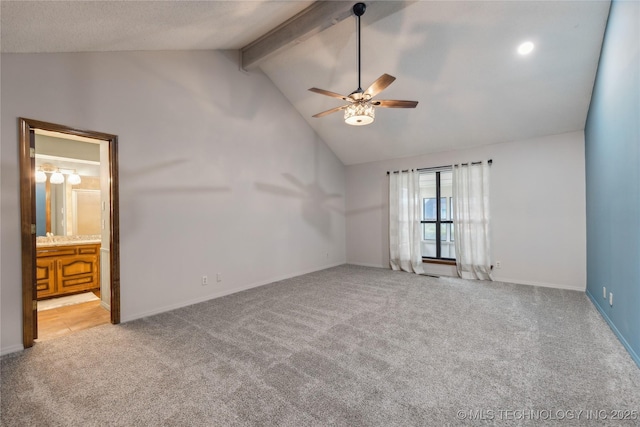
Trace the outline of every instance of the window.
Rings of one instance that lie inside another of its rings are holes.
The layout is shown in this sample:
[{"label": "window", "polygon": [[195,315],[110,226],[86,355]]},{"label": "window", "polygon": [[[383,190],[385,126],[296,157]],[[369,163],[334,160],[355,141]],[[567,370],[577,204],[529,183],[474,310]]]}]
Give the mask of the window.
[{"label": "window", "polygon": [[436,171],[423,171],[420,175],[420,196],[422,200],[421,212],[422,234],[421,250],[423,258],[432,259],[455,260],[455,250],[453,220],[452,179],[452,169],[441,169]]}]

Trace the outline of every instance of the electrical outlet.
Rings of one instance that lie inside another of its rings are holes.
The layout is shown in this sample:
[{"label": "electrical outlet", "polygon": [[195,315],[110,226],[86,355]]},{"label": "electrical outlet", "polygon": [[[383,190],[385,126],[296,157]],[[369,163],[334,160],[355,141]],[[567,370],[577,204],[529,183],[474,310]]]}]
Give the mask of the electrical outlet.
[{"label": "electrical outlet", "polygon": [[222,282],[222,278],[221,273],[217,273],[216,278],[217,282]]},{"label": "electrical outlet", "polygon": [[495,264],[495,268],[497,269],[501,269],[501,261],[496,261]]},{"label": "electrical outlet", "polygon": [[611,291],[609,294],[609,303],[611,307],[613,304],[613,295]]},{"label": "electrical outlet", "polygon": [[208,277],[205,275],[203,275],[201,281],[201,283],[203,286],[208,285]]},{"label": "electrical outlet", "polygon": [[603,298],[606,299],[607,297],[607,295],[606,286],[603,286]]}]

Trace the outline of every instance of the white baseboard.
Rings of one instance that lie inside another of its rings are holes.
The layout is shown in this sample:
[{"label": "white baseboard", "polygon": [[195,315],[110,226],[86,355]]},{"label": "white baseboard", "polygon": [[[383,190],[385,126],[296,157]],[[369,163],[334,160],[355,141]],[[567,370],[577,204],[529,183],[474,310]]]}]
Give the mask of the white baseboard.
[{"label": "white baseboard", "polygon": [[351,262],[347,262],[347,264],[352,265],[367,267],[380,268],[386,269],[390,269],[390,267],[388,266],[384,266],[380,264],[379,265],[367,263]]},{"label": "white baseboard", "polygon": [[13,353],[17,352],[22,351],[24,350],[24,346],[20,344],[16,345],[14,345],[0,349],[0,356],[2,356]]},{"label": "white baseboard", "polygon": [[210,300],[218,298],[261,286],[287,279],[342,265],[344,265],[344,261],[311,269],[274,277],[235,288],[221,291],[210,294],[204,296],[165,306],[155,309],[139,313],[135,313],[130,315],[124,315],[120,318],[122,323],[131,321],[147,317]]},{"label": "white baseboard", "polygon": [[[583,287],[579,286],[563,284],[550,283],[533,281],[518,279],[502,277],[496,277],[494,274],[494,281],[509,283],[551,288],[584,292],[586,291],[586,283]],[[347,264],[368,267],[380,268],[389,269],[389,266],[378,265],[374,264],[348,261]],[[444,275],[442,272],[440,275]],[[456,276],[450,276],[453,277],[458,277]]]},{"label": "white baseboard", "polygon": [[111,311],[110,304],[108,304],[103,301],[101,301],[100,305],[106,310],[110,312]]},{"label": "white baseboard", "polygon": [[551,288],[584,292],[586,291],[586,283],[583,287],[572,285],[562,284],[558,284],[542,282],[531,281],[519,279],[508,278],[502,277],[498,277],[494,275],[494,281],[534,286]]}]

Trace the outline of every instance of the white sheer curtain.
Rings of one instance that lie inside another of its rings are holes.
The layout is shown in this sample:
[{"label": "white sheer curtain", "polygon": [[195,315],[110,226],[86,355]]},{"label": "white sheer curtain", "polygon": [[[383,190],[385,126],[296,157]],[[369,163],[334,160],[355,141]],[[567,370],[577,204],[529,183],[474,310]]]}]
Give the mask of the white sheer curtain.
[{"label": "white sheer curtain", "polygon": [[458,274],[461,278],[470,279],[493,280],[491,276],[490,241],[489,181],[490,167],[485,161],[478,164],[466,164],[454,165],[453,172],[453,216],[455,237],[456,262]]},{"label": "white sheer curtain", "polygon": [[419,173],[413,171],[389,173],[389,196],[390,218],[389,230],[390,250],[390,262],[393,270],[401,270],[423,274],[422,260],[420,249],[420,207],[419,184]]}]

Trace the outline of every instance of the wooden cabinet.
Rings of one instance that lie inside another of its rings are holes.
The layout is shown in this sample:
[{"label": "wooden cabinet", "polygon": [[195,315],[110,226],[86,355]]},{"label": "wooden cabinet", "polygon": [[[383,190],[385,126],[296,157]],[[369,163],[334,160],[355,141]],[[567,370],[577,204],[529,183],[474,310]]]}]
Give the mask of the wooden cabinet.
[{"label": "wooden cabinet", "polygon": [[45,297],[53,296],[56,290],[55,283],[55,259],[40,259],[38,258],[36,262],[37,295],[38,299]]},{"label": "wooden cabinet", "polygon": [[100,288],[99,257],[100,244],[82,244],[58,246],[37,246],[36,275],[37,299],[42,299],[96,289]]}]

